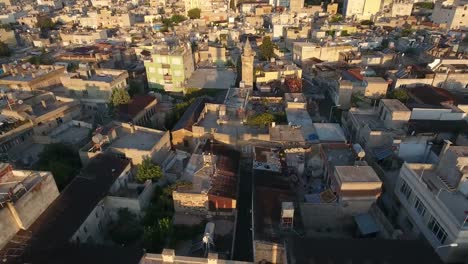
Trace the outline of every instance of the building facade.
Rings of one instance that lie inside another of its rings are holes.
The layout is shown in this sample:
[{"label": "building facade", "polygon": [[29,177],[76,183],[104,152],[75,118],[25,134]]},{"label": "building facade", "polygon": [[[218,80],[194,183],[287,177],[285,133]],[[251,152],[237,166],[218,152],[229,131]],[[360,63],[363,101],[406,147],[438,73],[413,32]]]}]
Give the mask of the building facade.
[{"label": "building facade", "polygon": [[[462,170],[468,162],[467,147],[461,146],[451,146],[447,141],[442,150],[438,164],[405,163],[401,169],[395,189],[396,196],[401,204],[399,209],[398,220],[400,225],[404,231],[416,237],[424,237],[445,262],[454,262],[465,261],[468,256],[468,227],[467,214],[468,202],[467,198],[466,170]],[[458,244],[454,247],[446,246],[451,244]]]},{"label": "building facade", "polygon": [[144,63],[148,80],[149,89],[162,89],[172,91],[179,91],[184,88],[187,80],[191,76],[194,71],[194,60],[191,49],[190,44],[186,43],[173,47],[169,47],[155,48],[150,60],[146,60]]}]

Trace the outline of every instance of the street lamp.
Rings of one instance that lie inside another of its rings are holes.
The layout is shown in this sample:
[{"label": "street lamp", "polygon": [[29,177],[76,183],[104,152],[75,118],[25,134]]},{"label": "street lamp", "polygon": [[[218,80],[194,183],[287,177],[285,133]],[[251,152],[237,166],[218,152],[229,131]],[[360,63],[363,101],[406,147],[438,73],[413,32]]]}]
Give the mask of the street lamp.
[{"label": "street lamp", "polygon": [[331,122],[332,115],[333,111],[333,108],[337,108],[341,106],[342,105],[334,105],[336,106],[332,106],[330,112],[329,121]]},{"label": "street lamp", "polygon": [[458,243],[450,243],[452,244],[442,245],[436,248],[436,251],[441,248],[452,247],[458,247]]}]

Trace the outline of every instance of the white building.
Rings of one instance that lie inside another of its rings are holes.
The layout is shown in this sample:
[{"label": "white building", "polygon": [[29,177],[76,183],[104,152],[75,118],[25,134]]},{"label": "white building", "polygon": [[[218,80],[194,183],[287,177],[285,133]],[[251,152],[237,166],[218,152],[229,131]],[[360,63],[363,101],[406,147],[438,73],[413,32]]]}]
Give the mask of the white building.
[{"label": "white building", "polygon": [[454,262],[465,261],[468,257],[468,179],[468,171],[466,167],[468,163],[468,146],[450,146],[450,142],[447,141],[442,150],[438,164],[405,163],[401,169],[395,189],[395,193],[401,204],[398,216],[398,221],[402,230],[415,237],[425,237],[440,257],[446,262]]},{"label": "white building", "polygon": [[361,20],[372,19],[380,10],[382,0],[345,0],[343,6],[343,12],[344,16],[349,17],[356,18],[354,19]]},{"label": "white building", "polygon": [[445,25],[446,29],[463,29],[468,27],[468,0],[439,0],[435,2],[435,6],[432,15],[432,21],[437,24]]}]

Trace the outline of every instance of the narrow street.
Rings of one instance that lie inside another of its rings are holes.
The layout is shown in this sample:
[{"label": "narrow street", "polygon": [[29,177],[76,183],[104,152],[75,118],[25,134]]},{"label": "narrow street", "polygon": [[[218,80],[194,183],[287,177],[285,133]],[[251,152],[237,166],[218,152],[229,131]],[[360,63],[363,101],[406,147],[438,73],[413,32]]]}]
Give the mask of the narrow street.
[{"label": "narrow street", "polygon": [[[309,102],[309,106],[308,110],[310,115],[314,122],[320,122],[324,121],[328,123],[330,115],[332,109],[331,108],[334,104],[325,88],[320,86],[313,82],[313,78],[304,75],[303,86],[303,92],[307,99],[311,99]],[[336,107],[332,110],[336,111]]]},{"label": "narrow street", "polygon": [[235,239],[234,244],[234,260],[243,261],[253,261],[253,248],[251,228],[251,216],[252,194],[252,165],[250,159],[243,159],[241,162],[241,166],[239,178],[239,194],[237,206],[238,210]]}]

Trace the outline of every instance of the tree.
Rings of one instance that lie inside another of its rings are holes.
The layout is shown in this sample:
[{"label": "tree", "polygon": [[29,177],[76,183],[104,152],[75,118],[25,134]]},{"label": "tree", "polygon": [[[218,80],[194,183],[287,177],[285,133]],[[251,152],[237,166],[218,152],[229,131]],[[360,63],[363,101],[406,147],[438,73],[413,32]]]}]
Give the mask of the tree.
[{"label": "tree", "polygon": [[39,17],[37,22],[36,27],[40,28],[42,30],[55,28],[55,24],[50,17]]},{"label": "tree", "polygon": [[172,224],[170,218],[165,217],[156,220],[156,222],[152,225],[144,227],[143,237],[143,241],[145,249],[151,252],[160,251],[165,245],[166,239],[172,234],[173,230]]},{"label": "tree", "polygon": [[275,121],[275,116],[269,113],[263,113],[255,115],[249,117],[246,123],[247,125],[256,126],[265,126]]},{"label": "tree", "polygon": [[7,57],[11,55],[11,51],[7,44],[1,41],[0,42],[0,57]]},{"label": "tree", "polygon": [[111,96],[111,102],[114,107],[116,107],[122,104],[128,104],[130,101],[130,96],[126,89],[114,89]]},{"label": "tree", "polygon": [[142,164],[137,165],[137,172],[136,179],[140,182],[145,182],[146,180],[150,180],[154,181],[157,180],[163,176],[160,166],[152,162],[149,158],[145,158],[142,162]]},{"label": "tree", "polygon": [[72,62],[68,64],[67,67],[67,72],[74,72],[78,69],[78,65],[75,63]]},{"label": "tree", "polygon": [[402,102],[405,103],[409,100],[409,96],[408,92],[404,89],[396,89],[391,92],[389,96],[392,99],[397,99]]},{"label": "tree", "polygon": [[174,24],[178,24],[186,20],[187,18],[181,15],[175,14],[176,15],[172,15],[171,20]]},{"label": "tree", "polygon": [[332,23],[336,23],[342,21],[343,19],[343,17],[339,14],[335,14],[337,15],[332,16],[329,21]]},{"label": "tree", "polygon": [[298,78],[287,78],[285,81],[286,86],[287,86],[291,93],[301,93],[302,91],[302,80]]},{"label": "tree", "polygon": [[52,144],[46,145],[42,152],[39,155],[39,159],[36,165],[38,170],[47,171],[51,171],[54,177],[56,184],[61,191],[74,177],[79,171],[81,167],[81,164],[79,156],[76,150],[62,143],[54,143]]},{"label": "tree", "polygon": [[118,244],[127,244],[136,241],[141,236],[143,231],[137,218],[135,214],[130,211],[126,208],[120,208],[117,213],[117,221],[111,223],[109,229],[109,234],[112,241]]},{"label": "tree", "polygon": [[264,36],[262,43],[259,47],[260,52],[260,56],[264,59],[269,60],[274,56],[274,47],[270,37],[266,36],[265,38]]},{"label": "tree", "polygon": [[142,85],[138,82],[134,80],[131,80],[129,83],[129,87],[128,92],[131,97],[142,92]]},{"label": "tree", "polygon": [[201,9],[199,8],[193,8],[188,11],[188,17],[191,19],[199,19],[201,15]]}]

